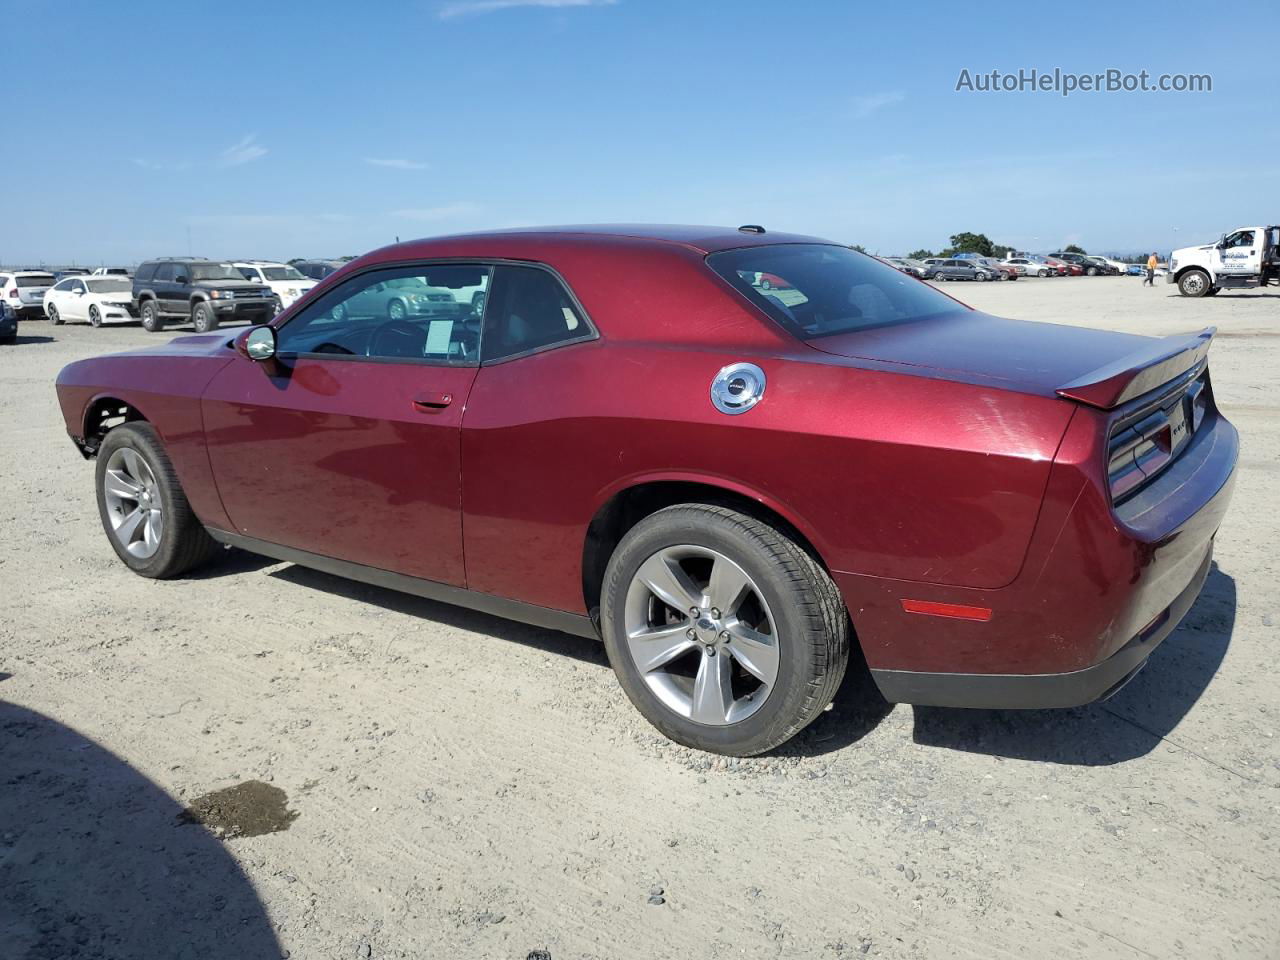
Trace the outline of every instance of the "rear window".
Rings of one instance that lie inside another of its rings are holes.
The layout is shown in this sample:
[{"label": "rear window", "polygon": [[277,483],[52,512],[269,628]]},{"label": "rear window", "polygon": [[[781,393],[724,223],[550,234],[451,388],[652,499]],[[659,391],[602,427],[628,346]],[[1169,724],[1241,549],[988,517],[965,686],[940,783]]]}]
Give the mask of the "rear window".
[{"label": "rear window", "polygon": [[54,281],[53,275],[31,275],[29,276],[18,276],[16,279],[16,286],[20,288],[41,287],[49,287]]},{"label": "rear window", "polygon": [[131,292],[132,286],[129,280],[125,278],[105,278],[101,277],[86,280],[89,291],[97,293],[120,293]]},{"label": "rear window", "polygon": [[868,256],[840,246],[815,244],[781,244],[734,249],[710,255],[706,261],[719,275],[798,338],[806,340],[873,327],[909,322],[966,308],[926,284]]}]

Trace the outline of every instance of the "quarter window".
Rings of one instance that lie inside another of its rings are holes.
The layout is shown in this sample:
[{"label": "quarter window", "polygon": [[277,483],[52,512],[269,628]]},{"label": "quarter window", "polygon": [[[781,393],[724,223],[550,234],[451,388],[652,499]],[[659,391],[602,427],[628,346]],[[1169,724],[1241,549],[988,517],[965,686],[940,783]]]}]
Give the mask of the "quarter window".
[{"label": "quarter window", "polygon": [[449,264],[400,267],[359,274],[344,281],[279,329],[278,348],[281,355],[323,355],[337,357],[413,361],[471,366],[479,362],[481,319],[492,270],[486,266]]},{"label": "quarter window", "polygon": [[177,270],[177,264],[166,262],[158,265],[155,271],[154,279],[158,282],[166,282],[174,280]]},{"label": "quarter window", "polygon": [[504,265],[496,268],[492,299],[485,311],[483,358],[486,363],[551,347],[593,338],[594,332],[558,279],[550,272],[541,268]]}]

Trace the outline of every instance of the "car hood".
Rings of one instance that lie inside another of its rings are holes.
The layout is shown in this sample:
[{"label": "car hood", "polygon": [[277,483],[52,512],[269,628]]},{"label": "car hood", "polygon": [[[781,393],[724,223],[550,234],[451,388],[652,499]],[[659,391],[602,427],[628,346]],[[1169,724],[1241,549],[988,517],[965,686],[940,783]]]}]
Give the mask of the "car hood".
[{"label": "car hood", "polygon": [[1006,384],[1010,387],[1051,397],[1057,388],[1145,347],[1153,341],[1148,337],[1062,325],[998,318],[974,310],[907,323],[883,326],[808,341],[808,346],[831,355],[897,364]]}]

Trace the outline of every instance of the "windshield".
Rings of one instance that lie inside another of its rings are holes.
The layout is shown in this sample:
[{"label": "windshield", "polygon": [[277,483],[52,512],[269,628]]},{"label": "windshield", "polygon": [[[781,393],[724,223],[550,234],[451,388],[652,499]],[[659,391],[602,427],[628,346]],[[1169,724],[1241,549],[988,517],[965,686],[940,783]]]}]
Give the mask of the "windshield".
[{"label": "windshield", "polygon": [[43,274],[45,275],[39,275],[19,276],[15,278],[16,286],[20,288],[41,287],[46,287],[52,285],[54,279],[52,275]]},{"label": "windshield", "polygon": [[190,267],[190,280],[237,280],[241,281],[245,278],[237,269],[228,264],[222,263],[192,263]]},{"label": "windshield", "polygon": [[735,249],[710,255],[706,262],[731,285],[797,337],[804,340],[890,324],[902,323],[965,309],[962,305],[918,280],[863,254],[840,246],[816,244],[783,244]]},{"label": "windshield", "polygon": [[291,266],[283,266],[281,267],[263,267],[262,271],[268,281],[302,280],[307,279],[297,270]]},{"label": "windshield", "polygon": [[93,293],[123,293],[132,291],[131,282],[126,279],[114,278],[96,278],[86,280],[88,288]]}]

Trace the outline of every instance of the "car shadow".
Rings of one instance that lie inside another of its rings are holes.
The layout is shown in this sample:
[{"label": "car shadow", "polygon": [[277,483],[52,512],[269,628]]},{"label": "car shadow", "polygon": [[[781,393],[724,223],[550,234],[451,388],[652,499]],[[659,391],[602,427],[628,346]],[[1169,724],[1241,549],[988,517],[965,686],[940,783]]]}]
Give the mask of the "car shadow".
[{"label": "car shadow", "polygon": [[166,792],[94,741],[46,716],[0,700],[0,938],[4,956],[48,960],[67,957],[160,957],[190,960],[276,960],[283,954],[265,909],[251,883],[221,842],[202,826],[181,824],[182,808]]},{"label": "car shadow", "polygon": [[387,610],[508,641],[519,643],[559,656],[568,656],[583,662],[609,668],[603,644],[599,641],[525,624],[477,611],[351,580],[297,565],[290,565],[271,572],[270,576],[294,584],[365,603],[370,603]]},{"label": "car shadow", "polygon": [[18,335],[12,340],[7,342],[5,346],[18,346],[26,344],[45,343],[53,342],[55,338],[51,336],[37,335]]},{"label": "car shadow", "polygon": [[816,757],[849,747],[871,733],[896,706],[882,697],[872,678],[858,643],[855,639],[851,644],[849,661],[844,678],[829,708],[821,714],[801,733],[769,754],[775,756]]},{"label": "car shadow", "polygon": [[1220,667],[1232,637],[1237,605],[1236,582],[1214,563],[1199,597],[1178,628],[1154,651],[1145,668],[1109,700],[1067,710],[990,711],[915,706],[913,739],[918,744],[1010,758],[1083,766],[1109,765],[1141,757],[1155,749],[1197,702]]}]

